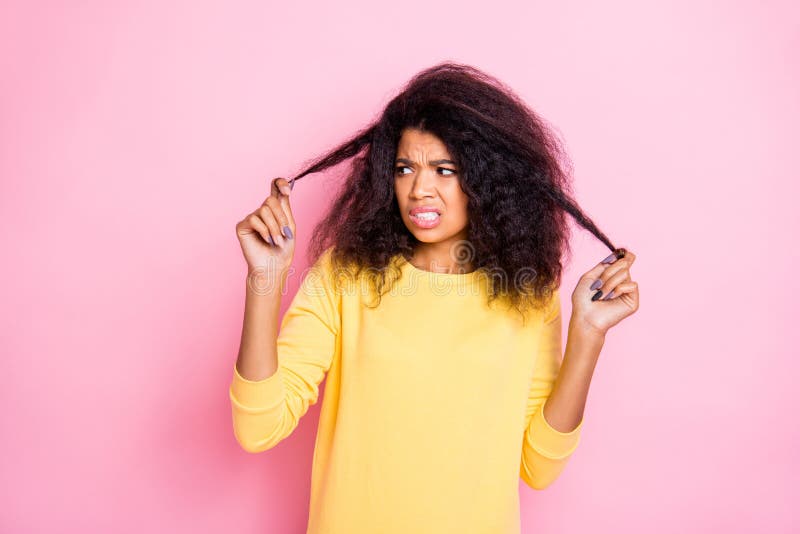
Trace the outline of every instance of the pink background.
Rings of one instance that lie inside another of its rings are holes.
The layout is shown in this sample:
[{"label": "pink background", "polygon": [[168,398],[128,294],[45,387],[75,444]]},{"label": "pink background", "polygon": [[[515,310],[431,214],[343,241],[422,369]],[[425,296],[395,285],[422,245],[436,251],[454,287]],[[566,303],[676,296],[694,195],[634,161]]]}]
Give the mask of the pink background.
[{"label": "pink background", "polygon": [[[371,120],[412,74],[445,58],[469,63],[501,78],[560,129],[574,158],[577,199],[613,241],[639,255],[632,271],[641,291],[641,308],[609,333],[590,392],[581,446],[558,481],[542,493],[521,484],[523,532],[797,532],[798,441],[797,350],[798,247],[799,21],[796,2],[625,1],[488,3],[469,8],[460,2],[326,3],[293,6],[291,2],[4,2],[0,8],[0,235],[2,239],[2,428],[0,532],[304,532],[313,446],[320,405],[313,405],[293,435],[267,454],[249,455],[234,441],[227,390],[241,332],[245,266],[233,227],[268,195],[269,178],[288,175]],[[298,229],[297,270],[307,267],[304,248],[341,172],[303,178],[292,194]],[[574,234],[575,254],[562,286],[564,311],[578,277],[609,252],[596,238],[579,228]]]}]

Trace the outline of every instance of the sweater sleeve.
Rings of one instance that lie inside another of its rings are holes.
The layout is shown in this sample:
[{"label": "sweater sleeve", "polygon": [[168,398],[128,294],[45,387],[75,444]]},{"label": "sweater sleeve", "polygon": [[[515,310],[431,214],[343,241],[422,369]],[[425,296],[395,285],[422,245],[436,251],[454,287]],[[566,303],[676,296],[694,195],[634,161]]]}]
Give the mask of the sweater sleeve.
[{"label": "sweater sleeve", "polygon": [[271,449],[291,434],[310,405],[317,402],[320,385],[340,346],[339,339],[341,306],[340,293],[334,289],[329,247],[308,271],[281,322],[276,344],[278,368],[271,376],[257,381],[248,380],[241,376],[234,363],[232,380],[229,390],[235,439],[245,451],[255,453]]},{"label": "sweater sleeve", "polygon": [[545,312],[543,330],[528,399],[520,469],[520,476],[529,487],[540,490],[544,489],[556,479],[564,468],[570,456],[578,446],[583,420],[570,432],[561,432],[553,428],[544,417],[544,407],[551,392],[560,369],[562,358],[562,321],[559,291],[555,290],[553,299]]}]

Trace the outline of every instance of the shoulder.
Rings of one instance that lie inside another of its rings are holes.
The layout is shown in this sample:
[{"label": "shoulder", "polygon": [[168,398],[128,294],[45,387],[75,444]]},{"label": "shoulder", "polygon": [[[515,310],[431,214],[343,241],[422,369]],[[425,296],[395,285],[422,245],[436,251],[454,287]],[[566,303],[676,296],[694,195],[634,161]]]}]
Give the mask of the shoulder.
[{"label": "shoulder", "polygon": [[317,258],[313,260],[306,275],[306,278],[313,278],[315,284],[322,284],[332,289],[341,289],[343,283],[348,282],[352,276],[353,269],[337,252],[334,246],[330,246],[322,251]]},{"label": "shoulder", "polygon": [[559,316],[561,312],[560,290],[557,286],[552,292],[551,296],[548,300],[543,310],[544,320],[545,323],[551,322]]}]

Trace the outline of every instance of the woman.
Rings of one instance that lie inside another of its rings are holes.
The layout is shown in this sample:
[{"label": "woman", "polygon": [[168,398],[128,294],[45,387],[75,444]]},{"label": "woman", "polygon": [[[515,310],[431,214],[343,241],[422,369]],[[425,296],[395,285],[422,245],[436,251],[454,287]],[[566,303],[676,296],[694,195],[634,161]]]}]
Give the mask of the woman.
[{"label": "woman", "polygon": [[[275,179],[265,203],[237,224],[237,233],[248,267],[246,302],[241,345],[230,388],[235,437],[248,452],[269,450],[288,436],[318,397],[320,383],[327,378],[313,460],[308,533],[519,533],[519,477],[531,488],[544,489],[558,477],[578,445],[590,380],[608,329],[638,309],[638,287],[629,275],[635,254],[614,247],[571,198],[564,153],[543,120],[497,80],[469,66],[445,62],[417,74],[388,105],[376,122],[290,180]],[[353,157],[353,169],[328,214],[314,230],[309,250],[313,264],[278,327],[281,295],[294,256],[296,229],[289,192],[299,177],[325,169]],[[614,251],[582,276],[572,294],[572,311],[562,365],[560,286],[562,254],[569,251],[566,212]]]}]

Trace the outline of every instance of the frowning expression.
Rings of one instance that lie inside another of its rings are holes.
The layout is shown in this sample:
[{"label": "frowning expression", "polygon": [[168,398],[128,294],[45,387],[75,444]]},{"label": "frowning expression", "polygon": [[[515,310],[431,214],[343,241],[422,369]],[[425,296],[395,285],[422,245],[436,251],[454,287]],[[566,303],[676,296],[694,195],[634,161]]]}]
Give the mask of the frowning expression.
[{"label": "frowning expression", "polygon": [[442,140],[431,133],[407,127],[403,132],[398,145],[394,173],[394,187],[402,219],[408,229],[419,241],[427,243],[452,242],[467,238],[467,228],[468,220],[467,207],[468,197],[461,187],[459,171]]}]

